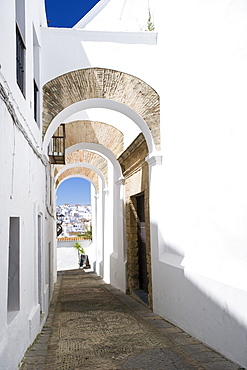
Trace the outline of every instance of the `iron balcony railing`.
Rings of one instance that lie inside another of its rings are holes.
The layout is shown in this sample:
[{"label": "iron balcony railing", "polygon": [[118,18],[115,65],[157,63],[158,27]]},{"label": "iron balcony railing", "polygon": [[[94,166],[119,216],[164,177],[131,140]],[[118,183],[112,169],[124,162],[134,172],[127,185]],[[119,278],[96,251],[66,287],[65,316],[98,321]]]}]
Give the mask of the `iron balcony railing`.
[{"label": "iron balcony railing", "polygon": [[53,164],[65,164],[65,148],[66,150],[65,143],[66,134],[65,131],[65,124],[61,124],[56,131],[51,140],[49,147],[49,153],[50,163]]}]

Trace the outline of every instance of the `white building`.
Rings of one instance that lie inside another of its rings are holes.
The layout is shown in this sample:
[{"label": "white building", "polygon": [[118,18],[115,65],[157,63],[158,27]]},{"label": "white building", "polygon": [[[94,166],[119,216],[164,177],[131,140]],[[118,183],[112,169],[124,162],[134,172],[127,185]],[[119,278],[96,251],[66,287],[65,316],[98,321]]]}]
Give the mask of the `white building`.
[{"label": "white building", "polygon": [[[25,351],[40,330],[46,316],[55,278],[55,190],[62,181],[74,176],[87,178],[91,182],[93,238],[96,271],[107,282],[122,290],[141,288],[147,292],[150,306],[154,311],[242,366],[247,367],[247,292],[246,279],[247,263],[246,244],[247,204],[246,147],[247,95],[247,3],[243,0],[227,1],[155,0],[102,0],[72,29],[47,28],[43,0],[2,0],[0,7],[0,122],[1,128],[0,143],[1,193],[0,234],[3,247],[0,251],[1,300],[0,307],[0,369],[16,369]],[[145,224],[147,239],[141,246],[137,242],[137,217]],[[145,282],[131,275],[129,263],[146,271]],[[132,253],[135,248],[145,248],[146,261],[135,261]],[[66,145],[59,149],[54,134],[61,134],[64,127],[66,131]],[[19,52],[16,63],[16,39]],[[47,154],[52,140],[53,151]]]},{"label": "white building", "polygon": [[1,172],[0,189],[0,202],[1,206],[0,219],[0,238],[1,242],[0,255],[0,361],[0,369],[16,369],[26,350],[33,341],[41,329],[46,317],[56,275],[56,259],[54,245],[55,241],[54,228],[55,215],[53,183],[51,177],[53,170],[42,150],[42,126],[41,37],[41,29],[46,26],[46,19],[43,1],[5,0],[0,3],[0,124],[1,131],[0,140],[0,168]]},{"label": "white building", "polygon": [[63,230],[59,237],[69,236],[72,233],[80,234],[89,230],[90,230],[92,217],[91,210],[91,206],[87,206],[77,205],[75,206],[61,205],[56,207],[57,220],[61,225]]}]

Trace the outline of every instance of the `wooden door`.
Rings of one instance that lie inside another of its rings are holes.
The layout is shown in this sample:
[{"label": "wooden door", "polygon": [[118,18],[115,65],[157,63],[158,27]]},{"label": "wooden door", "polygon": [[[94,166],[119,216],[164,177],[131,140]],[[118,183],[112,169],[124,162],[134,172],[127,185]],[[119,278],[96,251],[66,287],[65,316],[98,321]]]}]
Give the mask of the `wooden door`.
[{"label": "wooden door", "polygon": [[144,195],[143,195],[136,197],[137,203],[138,228],[138,252],[139,274],[139,288],[143,290],[148,293],[148,279],[147,266],[146,245],[146,231],[145,216],[144,199]]}]

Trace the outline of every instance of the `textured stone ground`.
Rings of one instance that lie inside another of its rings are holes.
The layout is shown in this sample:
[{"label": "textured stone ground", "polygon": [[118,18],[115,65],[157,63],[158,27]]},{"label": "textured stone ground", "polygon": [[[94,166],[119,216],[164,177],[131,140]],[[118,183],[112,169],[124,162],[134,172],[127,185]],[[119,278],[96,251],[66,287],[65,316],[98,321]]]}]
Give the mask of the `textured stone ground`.
[{"label": "textured stone ground", "polygon": [[58,273],[58,278],[50,308],[49,315],[43,330],[25,356],[22,366],[22,370],[71,370],[84,369],[93,370],[97,369],[106,370],[130,369],[159,370],[165,369],[170,370],[176,369],[238,370],[239,366],[225,359],[184,332],[153,313],[147,307],[109,285],[105,284],[97,275],[77,269]]}]

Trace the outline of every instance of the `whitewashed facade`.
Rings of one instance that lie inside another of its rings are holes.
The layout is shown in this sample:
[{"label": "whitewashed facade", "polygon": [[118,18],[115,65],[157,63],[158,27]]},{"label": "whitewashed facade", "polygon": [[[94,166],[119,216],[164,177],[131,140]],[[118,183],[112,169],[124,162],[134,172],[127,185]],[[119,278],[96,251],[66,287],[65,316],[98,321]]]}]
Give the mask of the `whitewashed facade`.
[{"label": "whitewashed facade", "polygon": [[[1,242],[0,255],[0,370],[16,370],[26,350],[34,340],[42,327],[48,311],[49,302],[53,289],[53,283],[56,277],[54,247],[55,230],[53,222],[54,212],[54,193],[50,189],[51,183],[49,179],[51,170],[49,163],[42,153],[41,116],[42,118],[41,99],[41,26],[47,26],[43,1],[3,0],[0,5],[0,124],[1,131],[0,138],[0,169],[1,173],[0,188],[0,238]],[[18,67],[23,77],[21,81],[17,79],[16,44],[17,32],[20,36],[24,45],[18,46],[23,52],[23,57]],[[39,90],[37,94],[37,106],[34,97],[34,79]]]},{"label": "whitewashed facade", "polygon": [[[1,134],[0,139],[1,196],[0,231],[2,246],[0,253],[1,298],[0,305],[0,369],[15,369],[23,354],[38,333],[47,310],[54,277],[52,270],[55,261],[54,202],[53,182],[50,178],[53,167],[48,164],[47,147],[55,130],[60,124],[78,120],[101,121],[120,128],[125,138],[125,149],[141,131],[147,141],[150,184],[150,216],[152,279],[152,298],[154,311],[242,366],[247,367],[247,288],[246,284],[247,258],[247,202],[246,147],[247,95],[247,4],[242,0],[231,2],[216,0],[210,2],[186,0],[158,1],[101,0],[73,29],[47,28],[43,1],[18,1],[19,6],[25,4],[25,31],[26,55],[25,99],[16,82],[16,57],[15,40],[16,30],[15,1],[4,0],[0,6],[1,58],[0,80],[1,86],[0,113]],[[161,100],[160,147],[155,146],[155,138],[144,119],[128,106],[114,100],[92,97],[69,104],[51,119],[42,142],[41,100],[39,118],[34,119],[33,79],[38,84],[41,99],[41,88],[60,76],[76,71],[96,68],[119,71],[139,79],[156,91]],[[66,151],[86,150],[100,153],[108,162],[107,176],[92,164],[79,164],[97,173],[99,184],[92,183],[93,239],[96,272],[123,292],[126,288],[126,250],[124,200],[125,187],[121,169],[115,155],[100,144],[79,142]],[[8,285],[8,273],[16,271],[16,262],[18,266],[19,278]],[[19,261],[8,249],[9,242],[19,254]],[[150,32],[147,27],[149,15],[156,29]],[[20,24],[24,16],[18,7]],[[13,293],[18,286],[17,296]]]}]

